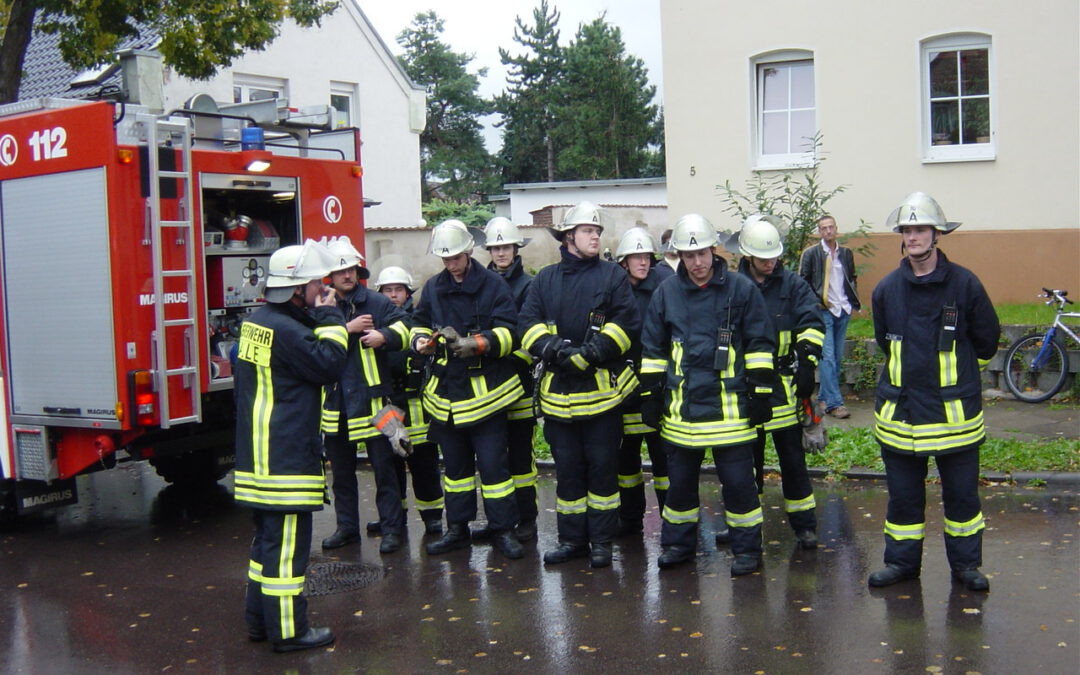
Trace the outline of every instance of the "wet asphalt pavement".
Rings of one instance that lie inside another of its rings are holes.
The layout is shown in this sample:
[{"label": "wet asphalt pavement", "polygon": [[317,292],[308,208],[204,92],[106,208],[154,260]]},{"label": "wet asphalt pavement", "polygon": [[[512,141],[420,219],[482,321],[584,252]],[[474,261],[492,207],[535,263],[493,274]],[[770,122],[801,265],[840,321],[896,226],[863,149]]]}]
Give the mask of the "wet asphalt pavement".
[{"label": "wet asphalt pavement", "polygon": [[[251,516],[233,504],[226,483],[202,494],[184,495],[163,484],[146,464],[130,464],[80,480],[81,505],[24,520],[16,531],[0,535],[0,673],[87,673],[600,672],[631,671],[783,673],[921,672],[966,673],[1030,672],[1075,673],[1080,652],[1080,559],[1077,548],[1080,496],[1074,491],[1017,487],[983,488],[986,522],[983,569],[991,579],[990,594],[972,594],[951,582],[944,556],[938,488],[930,486],[926,551],[921,580],[871,591],[864,580],[881,562],[885,491],[882,483],[853,481],[815,485],[822,548],[812,553],[795,550],[775,481],[766,487],[765,565],[762,574],[730,579],[730,553],[712,544],[712,523],[718,490],[714,475],[701,481],[706,516],[697,563],[662,572],[657,569],[659,518],[652,504],[643,536],[617,541],[614,567],[593,571],[583,559],[544,569],[539,554],[554,544],[554,486],[550,476],[541,480],[541,538],[520,561],[505,560],[487,544],[435,558],[423,553],[422,523],[411,510],[408,549],[380,557],[376,538],[326,554],[317,543],[334,529],[332,509],[316,514],[312,566],[341,562],[322,582],[370,581],[365,587],[310,598],[311,623],[332,626],[339,639],[333,647],[283,655],[273,654],[268,645],[247,643],[242,611]],[[362,503],[362,522],[374,515],[373,497]],[[361,471],[362,490],[373,493],[370,473]]]}]

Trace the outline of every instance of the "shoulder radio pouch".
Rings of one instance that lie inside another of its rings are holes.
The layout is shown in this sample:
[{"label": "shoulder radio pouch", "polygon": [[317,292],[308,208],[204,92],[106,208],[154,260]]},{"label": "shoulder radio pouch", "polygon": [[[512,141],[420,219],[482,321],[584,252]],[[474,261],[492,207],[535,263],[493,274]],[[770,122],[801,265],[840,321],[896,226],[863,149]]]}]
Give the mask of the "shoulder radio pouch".
[{"label": "shoulder radio pouch", "polygon": [[941,324],[938,339],[938,351],[947,352],[951,352],[955,345],[958,322],[958,310],[954,302],[944,306],[942,311]]},{"label": "shoulder radio pouch", "polygon": [[720,373],[722,373],[728,369],[733,333],[731,329],[731,302],[729,300],[726,312],[725,324],[717,329],[717,334],[716,345],[714,355],[714,370]]}]

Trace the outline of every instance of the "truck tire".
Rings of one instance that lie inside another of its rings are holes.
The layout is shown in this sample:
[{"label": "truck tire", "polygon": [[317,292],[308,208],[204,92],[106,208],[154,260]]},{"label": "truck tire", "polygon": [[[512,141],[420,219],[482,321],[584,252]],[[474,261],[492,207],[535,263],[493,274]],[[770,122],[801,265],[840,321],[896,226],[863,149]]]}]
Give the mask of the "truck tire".
[{"label": "truck tire", "polygon": [[162,479],[169,483],[182,487],[196,487],[214,484],[226,474],[227,470],[220,469],[216,460],[216,453],[209,451],[202,451],[173,456],[151,458],[150,462]]}]

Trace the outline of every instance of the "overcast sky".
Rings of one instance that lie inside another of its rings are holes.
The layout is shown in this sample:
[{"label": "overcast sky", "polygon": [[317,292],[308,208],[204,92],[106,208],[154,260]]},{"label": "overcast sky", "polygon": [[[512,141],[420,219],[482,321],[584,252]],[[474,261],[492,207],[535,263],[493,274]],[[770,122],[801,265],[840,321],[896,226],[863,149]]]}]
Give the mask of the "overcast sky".
[{"label": "overcast sky", "polygon": [[[503,47],[516,54],[521,54],[520,46],[512,40],[516,16],[521,16],[527,25],[532,25],[532,10],[539,5],[539,0],[360,0],[359,5],[395,55],[402,53],[395,37],[410,25],[415,14],[432,9],[444,20],[443,40],[456,51],[475,55],[468,71],[475,73],[481,67],[488,67],[488,75],[481,79],[480,94],[489,98],[505,89],[506,70],[500,62],[498,47]],[[662,101],[662,73],[659,0],[549,0],[549,4],[561,13],[558,25],[561,43],[565,45],[573,38],[579,24],[590,22],[606,11],[607,23],[620,27],[627,52],[642,59],[647,67],[650,83],[658,87],[657,104]],[[489,127],[485,135],[488,149],[495,152],[501,144],[500,131]]]}]

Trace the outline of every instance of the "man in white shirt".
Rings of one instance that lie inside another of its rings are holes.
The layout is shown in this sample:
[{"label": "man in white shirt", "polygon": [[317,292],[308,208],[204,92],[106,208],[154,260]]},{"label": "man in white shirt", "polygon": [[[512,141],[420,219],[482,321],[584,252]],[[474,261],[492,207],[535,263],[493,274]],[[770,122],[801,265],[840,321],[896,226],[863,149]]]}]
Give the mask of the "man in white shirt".
[{"label": "man in white shirt", "polygon": [[851,249],[838,245],[837,238],[838,230],[835,218],[829,215],[824,215],[816,222],[821,242],[803,250],[798,273],[810,284],[821,303],[821,311],[825,326],[825,338],[819,372],[820,385],[818,398],[827,413],[838,418],[847,418],[851,414],[843,404],[839,378],[844,352],[847,326],[852,312],[861,309],[857,293],[857,279]]}]

